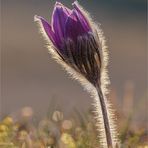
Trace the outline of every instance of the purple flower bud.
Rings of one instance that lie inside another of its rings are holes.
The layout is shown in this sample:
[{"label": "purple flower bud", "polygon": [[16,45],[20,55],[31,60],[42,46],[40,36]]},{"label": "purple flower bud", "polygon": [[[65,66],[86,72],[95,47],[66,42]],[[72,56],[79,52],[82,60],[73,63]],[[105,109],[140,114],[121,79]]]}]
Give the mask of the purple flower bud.
[{"label": "purple flower bud", "polygon": [[36,18],[40,23],[42,29],[48,37],[53,44],[55,48],[56,51],[63,60],[66,63],[72,67],[78,72],[82,74],[88,80],[95,85],[99,79],[100,78],[101,60],[99,51],[99,47],[94,35],[92,28],[89,22],[89,18],[86,17],[83,13],[84,13],[76,1],[73,4],[73,9],[71,10],[66,7],[62,4],[58,2],[55,4],[52,16],[51,27],[50,25],[45,19],[39,16],[35,16],[35,20]]},{"label": "purple flower bud", "polygon": [[65,63],[69,65],[78,72],[82,74],[89,81],[93,84],[95,85],[99,80],[100,79],[101,59],[99,51],[99,45],[92,28],[90,24],[90,20],[84,14],[84,12],[80,7],[76,1],[73,4],[73,9],[71,10],[66,7],[62,4],[58,2],[55,4],[52,16],[51,25],[43,18],[39,16],[35,16],[35,20],[36,18],[40,23],[42,29],[47,36],[53,44],[55,48],[55,50],[63,60]]},{"label": "purple flower bud", "polygon": [[55,47],[61,52],[64,50],[63,48],[65,40],[70,39],[74,41],[76,45],[77,38],[79,37],[79,36],[88,34],[88,32],[91,32],[91,28],[87,20],[81,11],[76,1],[73,3],[73,7],[75,7],[71,10],[62,4],[58,2],[55,4],[52,16],[51,25],[43,18],[39,16],[35,16],[35,19],[41,20],[40,21],[44,30],[48,37],[52,42]]}]

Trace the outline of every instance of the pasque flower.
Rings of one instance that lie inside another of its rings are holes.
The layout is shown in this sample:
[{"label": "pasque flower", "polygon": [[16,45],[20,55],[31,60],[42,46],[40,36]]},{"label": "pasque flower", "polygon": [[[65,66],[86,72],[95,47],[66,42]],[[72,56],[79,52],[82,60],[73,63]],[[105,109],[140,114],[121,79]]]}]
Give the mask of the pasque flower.
[{"label": "pasque flower", "polygon": [[82,85],[90,92],[94,99],[94,107],[96,119],[96,123],[99,127],[98,129],[101,134],[100,141],[103,147],[114,147],[117,143],[116,135],[116,131],[114,125],[114,121],[112,118],[113,115],[110,113],[110,109],[108,109],[108,101],[105,96],[106,92],[104,88],[106,85],[106,72],[105,74],[107,63],[107,59],[106,48],[104,38],[102,32],[98,26],[93,22],[89,16],[80,6],[76,0],[73,4],[73,8],[72,10],[66,7],[62,4],[58,2],[55,4],[51,20],[51,24],[42,17],[36,15],[35,19],[38,23],[42,33],[47,42],[49,51],[52,55],[57,61],[59,63],[76,79],[81,82]]},{"label": "pasque flower", "polygon": [[60,3],[56,2],[53,12],[52,16],[51,25],[42,17],[40,16],[35,16],[35,20],[40,20],[42,26],[46,34],[51,41],[55,47],[56,51],[66,63],[70,64],[74,69],[82,74],[90,81],[94,84],[97,82],[99,76],[100,64],[97,64],[96,58],[94,53],[98,53],[98,62],[100,62],[100,52],[99,54],[97,43],[94,38],[93,32],[93,28],[91,27],[89,22],[87,18],[86,18],[76,2],[73,3],[73,9],[71,10],[66,7]]}]

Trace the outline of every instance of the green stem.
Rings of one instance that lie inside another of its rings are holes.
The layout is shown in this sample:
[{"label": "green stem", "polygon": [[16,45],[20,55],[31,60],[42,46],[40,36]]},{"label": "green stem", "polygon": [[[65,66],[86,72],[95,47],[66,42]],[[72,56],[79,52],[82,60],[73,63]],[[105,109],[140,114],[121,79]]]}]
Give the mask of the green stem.
[{"label": "green stem", "polygon": [[113,148],[112,139],[110,125],[108,116],[107,107],[103,94],[101,89],[99,85],[96,85],[96,87],[99,98],[100,103],[103,116],[104,126],[106,137],[107,144],[108,148]]}]

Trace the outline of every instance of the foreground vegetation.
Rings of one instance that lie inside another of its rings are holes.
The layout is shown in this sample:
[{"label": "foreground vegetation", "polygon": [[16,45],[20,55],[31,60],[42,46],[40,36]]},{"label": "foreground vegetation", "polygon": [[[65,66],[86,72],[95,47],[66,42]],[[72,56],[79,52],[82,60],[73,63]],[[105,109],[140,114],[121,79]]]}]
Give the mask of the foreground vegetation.
[{"label": "foreground vegetation", "polygon": [[[24,107],[22,111],[21,117],[18,119],[14,119],[10,116],[5,117],[0,123],[0,147],[5,148],[92,148],[96,147],[97,143],[97,138],[95,130],[94,121],[90,113],[85,114],[80,112],[76,110],[72,118],[66,119],[61,111],[54,111],[46,116],[45,118],[38,121],[34,121],[33,115],[32,113],[32,109],[28,107]],[[130,121],[130,116],[126,121],[126,122],[122,127],[120,133],[120,138],[123,148],[148,148],[148,143],[146,143],[147,134],[145,129],[141,128],[136,131],[129,129]]]},{"label": "foreground vegetation", "polygon": [[[52,102],[49,107],[47,114],[44,118],[40,119],[33,113],[33,109],[30,107],[25,107],[20,110],[18,114],[14,113],[4,117],[0,122],[0,148],[94,148],[99,145],[97,142],[97,137],[95,125],[95,121],[92,115],[92,110],[85,112],[80,111],[76,109],[73,109],[73,113],[68,117],[62,110],[57,107],[57,102],[53,101]],[[114,105],[117,111],[116,114],[118,118],[119,137],[121,142],[121,148],[148,148],[148,132],[146,120],[145,104],[145,100],[141,98],[135,105],[133,87],[129,84],[125,87],[126,90],[121,103],[120,103],[114,90],[111,91],[109,98],[111,98]]]}]

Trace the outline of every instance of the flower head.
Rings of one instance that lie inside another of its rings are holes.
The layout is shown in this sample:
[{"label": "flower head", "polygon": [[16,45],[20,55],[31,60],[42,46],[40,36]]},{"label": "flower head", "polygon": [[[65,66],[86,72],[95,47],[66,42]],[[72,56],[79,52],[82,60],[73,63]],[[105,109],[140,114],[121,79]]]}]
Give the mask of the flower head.
[{"label": "flower head", "polygon": [[75,7],[71,10],[59,2],[55,2],[57,3],[55,4],[52,16],[51,25],[42,17],[40,16],[35,16],[35,18],[40,20],[42,23],[44,29],[49,38],[57,48],[62,48],[64,43],[63,44],[64,40],[69,38],[76,41],[78,36],[85,34],[92,30],[91,29],[87,20],[79,8],[76,2],[73,3],[73,7]]},{"label": "flower head", "polygon": [[72,10],[66,7],[62,4],[58,2],[56,2],[52,15],[51,25],[42,17],[40,16],[35,16],[35,20],[39,21],[42,29],[55,48],[56,51],[63,60],[65,62],[81,74],[88,80],[92,83],[95,84],[97,80],[98,82],[100,68],[98,64],[99,63],[101,62],[100,59],[99,47],[93,30],[94,26],[92,26],[89,20],[89,18],[87,18],[77,2],[76,0],[73,4],[73,8]]}]

